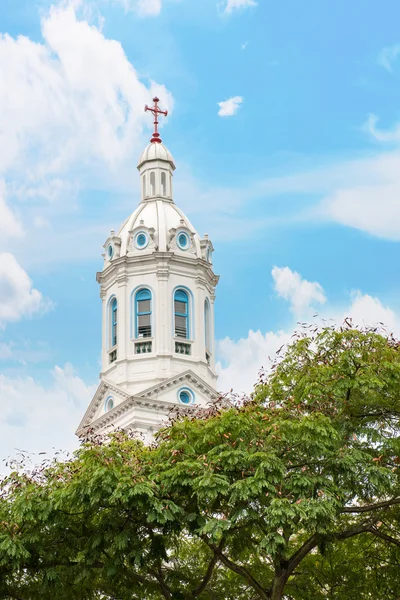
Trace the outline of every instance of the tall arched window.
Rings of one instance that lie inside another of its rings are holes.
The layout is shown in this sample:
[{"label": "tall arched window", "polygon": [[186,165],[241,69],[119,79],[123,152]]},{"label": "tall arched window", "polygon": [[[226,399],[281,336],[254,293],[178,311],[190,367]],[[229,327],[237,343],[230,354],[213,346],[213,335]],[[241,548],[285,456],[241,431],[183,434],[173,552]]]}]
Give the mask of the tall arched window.
[{"label": "tall arched window", "polygon": [[117,335],[118,315],[117,300],[115,297],[112,301],[111,306],[111,347],[113,347],[117,345],[118,336]]},{"label": "tall arched window", "polygon": [[143,187],[143,197],[144,199],[147,195],[146,184],[146,175],[143,175],[142,181]]},{"label": "tall arched window", "polygon": [[205,342],[206,350],[211,351],[211,333],[210,312],[210,304],[208,299],[205,300],[204,308],[204,312],[205,332]]},{"label": "tall arched window", "polygon": [[162,196],[166,197],[166,176],[165,172],[162,172],[161,175],[161,182]]},{"label": "tall arched window", "polygon": [[175,337],[186,339],[189,339],[189,300],[187,292],[181,289],[175,290],[174,299],[175,330]]},{"label": "tall arched window", "polygon": [[155,196],[155,175],[154,171],[150,173],[150,180],[151,196]]},{"label": "tall arched window", "polygon": [[136,337],[139,338],[152,336],[152,332],[151,317],[152,313],[151,300],[151,292],[147,289],[141,289],[136,293],[135,300],[136,330]]}]

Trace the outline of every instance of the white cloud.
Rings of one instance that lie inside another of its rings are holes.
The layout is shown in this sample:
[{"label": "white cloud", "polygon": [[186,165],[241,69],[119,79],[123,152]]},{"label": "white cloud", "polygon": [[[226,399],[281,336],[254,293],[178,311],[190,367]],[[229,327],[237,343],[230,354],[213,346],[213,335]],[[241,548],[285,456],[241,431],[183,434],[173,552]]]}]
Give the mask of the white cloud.
[{"label": "white cloud", "polygon": [[236,113],[240,106],[243,102],[243,97],[239,96],[235,96],[228,99],[224,101],[218,103],[219,108],[218,115],[222,117],[232,116]]},{"label": "white cloud", "polygon": [[51,229],[51,224],[48,220],[43,217],[39,215],[35,215],[33,223],[34,227],[38,228],[39,229]]},{"label": "white cloud", "polygon": [[339,223],[363,230],[377,236],[400,241],[400,180],[376,187],[362,186],[338,190],[326,199],[326,208],[328,216]]},{"label": "white cloud", "polygon": [[[396,150],[389,152],[379,152],[372,156],[334,163],[286,176],[267,179],[247,188],[247,199],[274,197],[289,194],[299,194],[298,204],[301,208],[293,218],[297,220],[319,220],[324,219],[362,230],[379,237],[394,240],[400,240],[400,151]],[[305,197],[313,195],[322,199],[307,208],[302,208],[301,195]],[[237,189],[236,193],[243,198],[244,190]]]},{"label": "white cloud", "polygon": [[8,205],[6,199],[6,187],[4,181],[0,180],[0,238],[4,241],[10,238],[23,236],[23,228],[19,221]]},{"label": "white cloud", "polygon": [[126,11],[134,11],[140,16],[146,17],[147,16],[157,16],[160,14],[162,6],[162,0],[113,0],[116,2],[121,3]]},{"label": "white cloud", "polygon": [[32,281],[13,255],[9,253],[0,253],[0,326],[4,326],[8,322],[14,322],[19,320],[24,317],[29,317],[36,313],[45,311],[51,308],[51,302],[43,298],[43,294],[32,287]]},{"label": "white cloud", "polygon": [[382,49],[378,56],[377,63],[391,73],[393,70],[393,64],[396,60],[400,53],[400,44],[394,44],[396,45],[386,47]]},{"label": "white cloud", "polygon": [[[71,451],[77,447],[78,443],[73,433],[77,426],[95,390],[95,386],[87,386],[78,376],[71,365],[67,364],[63,368],[56,366],[52,372],[52,380],[50,385],[45,386],[29,377],[9,377],[5,375],[0,375],[0,396],[2,400],[2,409],[0,415],[0,426],[2,434],[0,438],[0,457],[15,457],[18,449],[33,453],[46,452],[51,456],[54,452],[54,448]],[[37,461],[43,457],[36,457]]]},{"label": "white cloud", "polygon": [[0,360],[7,360],[11,358],[12,358],[13,354],[12,349],[12,344],[8,344],[4,342],[0,343]]},{"label": "white cloud", "polygon": [[[400,241],[400,151],[396,151],[377,154],[375,157],[343,164],[344,185],[335,186],[322,203],[322,208],[328,217],[342,224],[357,228],[377,236]],[[384,130],[377,127],[378,117],[371,114],[362,128],[371,135],[377,142],[398,145],[400,141],[400,123],[395,124],[391,129]]]},{"label": "white cloud", "polygon": [[234,341],[228,337],[217,342],[217,354],[220,361],[217,366],[219,377],[217,386],[220,391],[227,392],[232,388],[237,393],[249,393],[252,389],[257,380],[258,373],[262,367],[267,369],[269,365],[269,357],[273,358],[280,347],[288,342],[290,338],[290,333],[281,331],[263,334],[259,331],[254,332],[250,330],[247,338]]},{"label": "white cloud", "polygon": [[246,49],[248,45],[248,41],[245,42],[241,44],[241,49],[244,50]]},{"label": "white cloud", "polygon": [[[250,331],[247,337],[236,341],[226,338],[217,342],[217,354],[220,362],[216,365],[219,373],[218,389],[226,393],[232,388],[237,393],[250,393],[258,378],[258,374],[263,367],[267,371],[278,350],[290,342],[294,332],[299,326],[294,322],[284,331],[270,331],[266,333]],[[350,318],[355,326],[368,327],[383,326],[388,331],[400,336],[400,317],[389,307],[385,307],[379,298],[364,294],[359,291],[351,292],[349,306],[343,309],[330,305],[324,307],[316,323],[323,325],[327,323],[341,325],[346,318]],[[293,272],[287,267],[283,269],[279,269],[274,278],[278,283],[282,293],[278,292],[283,298],[293,301],[293,295],[300,294],[294,301],[304,306],[311,297],[317,298],[321,302],[325,300],[321,285],[316,282],[309,287],[301,285],[307,282],[298,274]]]},{"label": "white cloud", "polygon": [[227,14],[231,14],[234,10],[246,8],[253,7],[257,6],[257,2],[254,0],[226,0],[226,3],[224,12]]},{"label": "white cloud", "polygon": [[137,9],[139,13],[144,16],[156,16],[160,14],[161,10],[161,0],[138,0]]},{"label": "white cloud", "polygon": [[374,327],[381,324],[391,332],[395,333],[396,335],[400,334],[399,320],[394,311],[388,307],[384,307],[379,298],[371,296],[367,294],[363,294],[359,291],[352,292],[352,302],[347,312],[342,315],[342,318],[350,317],[356,325],[364,327]]},{"label": "white cloud", "polygon": [[165,88],[154,83],[148,86],[141,82],[137,73],[128,60],[119,42],[105,37],[100,28],[77,16],[77,2],[52,7],[41,23],[44,43],[35,43],[23,35],[15,39],[6,34],[0,36],[0,70],[2,74],[0,88],[0,172],[19,173],[24,172],[25,177],[37,180],[63,173],[68,169],[74,168],[81,173],[86,173],[95,165],[105,164],[111,169],[138,152],[143,143],[143,130],[152,126],[142,108],[157,93],[166,107],[171,110],[172,98]]},{"label": "white cloud", "polygon": [[325,304],[326,298],[322,286],[317,282],[310,282],[302,278],[300,274],[291,270],[288,266],[280,268],[275,266],[272,270],[272,275],[274,282],[275,289],[279,296],[290,302],[290,307],[293,313],[298,317],[304,316],[316,304]]},{"label": "white cloud", "polygon": [[51,359],[53,353],[49,344],[45,342],[39,341],[32,342],[30,339],[24,339],[23,340],[13,341],[6,343],[0,343],[0,361],[6,361],[12,363],[17,363],[20,365],[36,364]]}]

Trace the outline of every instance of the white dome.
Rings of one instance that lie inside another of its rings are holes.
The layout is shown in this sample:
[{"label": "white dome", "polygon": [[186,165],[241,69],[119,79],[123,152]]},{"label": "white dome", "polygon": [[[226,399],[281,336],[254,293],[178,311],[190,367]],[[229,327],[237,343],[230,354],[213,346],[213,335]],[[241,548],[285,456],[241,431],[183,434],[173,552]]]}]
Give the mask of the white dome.
[{"label": "white dome", "polygon": [[[190,222],[180,209],[171,201],[167,202],[159,199],[148,201],[140,203],[138,207],[125,222],[117,234],[121,241],[120,256],[135,254],[150,254],[155,251],[162,252],[171,251],[180,255],[185,255],[191,258],[202,258],[200,242],[200,237]],[[145,248],[141,249],[136,248],[134,242],[136,231],[142,230],[152,235],[150,242]],[[186,232],[191,241],[184,250],[177,245],[174,230]]]},{"label": "white dome", "polygon": [[161,143],[157,143],[153,142],[148,145],[141,154],[138,165],[139,169],[143,163],[149,161],[162,160],[170,163],[173,169],[175,169],[175,165],[174,160],[172,155],[166,147]]}]

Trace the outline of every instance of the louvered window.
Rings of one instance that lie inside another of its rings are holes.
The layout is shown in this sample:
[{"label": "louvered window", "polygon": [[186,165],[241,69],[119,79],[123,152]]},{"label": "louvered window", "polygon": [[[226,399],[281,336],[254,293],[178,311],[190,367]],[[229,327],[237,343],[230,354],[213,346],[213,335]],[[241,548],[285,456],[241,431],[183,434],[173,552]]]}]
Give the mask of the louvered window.
[{"label": "louvered window", "polygon": [[162,172],[161,175],[161,180],[162,194],[165,198],[166,196],[166,176],[165,172]]},{"label": "louvered window", "polygon": [[190,338],[189,337],[189,330],[188,323],[189,325],[188,304],[188,294],[183,290],[178,290],[175,292],[174,301],[175,327],[175,337],[186,339]]},{"label": "louvered window", "polygon": [[118,319],[117,300],[118,299],[114,298],[111,305],[111,347],[113,347],[117,345],[117,325]]},{"label": "louvered window", "polygon": [[152,331],[151,318],[152,314],[151,305],[151,291],[147,289],[143,289],[136,293],[136,337],[140,338],[152,336]]}]

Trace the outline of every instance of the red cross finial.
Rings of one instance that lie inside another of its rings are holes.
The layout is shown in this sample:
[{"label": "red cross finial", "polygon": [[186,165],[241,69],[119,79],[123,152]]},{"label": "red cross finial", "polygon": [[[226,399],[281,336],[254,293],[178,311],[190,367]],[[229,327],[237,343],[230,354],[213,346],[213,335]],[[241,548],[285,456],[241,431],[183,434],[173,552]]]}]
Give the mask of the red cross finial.
[{"label": "red cross finial", "polygon": [[169,115],[167,110],[163,111],[158,108],[159,97],[153,97],[154,107],[145,106],[145,112],[149,111],[153,113],[154,117],[154,127],[155,127],[153,135],[151,139],[151,143],[161,143],[162,141],[158,132],[158,115],[160,114],[165,116]]}]

